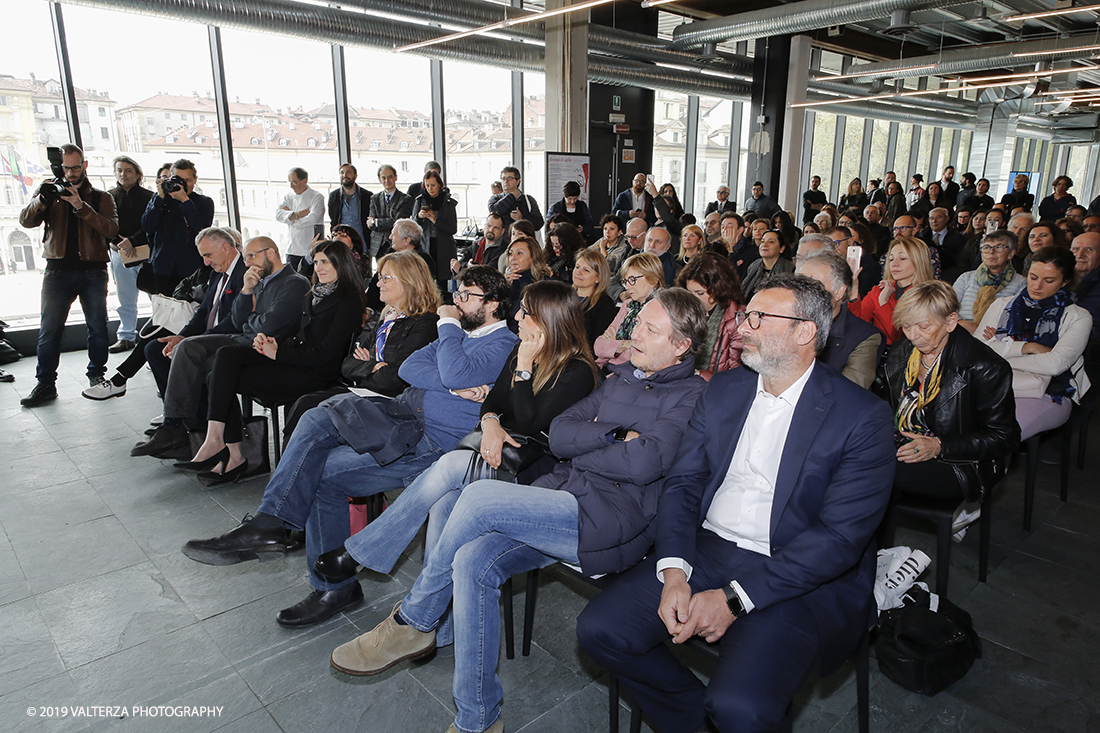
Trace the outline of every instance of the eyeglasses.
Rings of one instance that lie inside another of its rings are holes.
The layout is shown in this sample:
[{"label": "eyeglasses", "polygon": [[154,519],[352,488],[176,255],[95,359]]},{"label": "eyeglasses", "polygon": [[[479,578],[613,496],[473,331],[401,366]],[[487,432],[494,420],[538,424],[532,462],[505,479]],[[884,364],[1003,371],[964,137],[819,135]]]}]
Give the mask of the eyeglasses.
[{"label": "eyeglasses", "polygon": [[645,275],[635,275],[623,278],[623,282],[630,286],[634,286],[638,281],[645,279]]},{"label": "eyeglasses", "polygon": [[63,165],[62,167],[65,171],[76,172],[83,170],[84,166],[82,164],[75,166],[67,166]]},{"label": "eyeglasses", "polygon": [[252,252],[246,253],[245,256],[246,261],[250,261],[254,259],[259,256],[259,254],[270,249],[270,247],[266,247]]},{"label": "eyeglasses", "polygon": [[841,239],[837,239],[833,240],[834,245],[838,247],[842,245],[845,242],[849,241],[851,238],[849,235],[849,237]]},{"label": "eyeglasses", "polygon": [[471,297],[475,297],[484,299],[487,295],[483,293],[477,293],[467,290],[459,290],[454,293],[455,300],[464,303],[468,302]]},{"label": "eyeglasses", "polygon": [[915,226],[894,226],[893,229],[894,232],[906,230],[912,230],[916,228]]},{"label": "eyeglasses", "polygon": [[511,175],[506,175],[508,176],[502,176],[501,179],[504,180],[517,180],[519,179],[515,176]]},{"label": "eyeglasses", "polygon": [[629,241],[630,240],[644,239],[645,235],[646,234],[641,234],[631,235],[627,234],[626,237]]},{"label": "eyeglasses", "polygon": [[984,244],[979,247],[981,253],[1000,253],[1010,249],[1008,245],[1002,244],[992,245]]},{"label": "eyeglasses", "polygon": [[[394,275],[380,275],[378,279],[379,284],[387,284],[393,281],[398,281],[398,277]],[[466,294],[469,295],[469,293]]]},{"label": "eyeglasses", "polygon": [[765,317],[779,318],[787,320],[800,321],[808,321],[809,319],[757,311],[738,311],[735,315],[735,321],[737,328],[747,321],[752,330],[758,330],[761,324],[761,320]]},{"label": "eyeglasses", "polygon": [[525,318],[529,315],[530,311],[523,305],[521,305],[518,310],[516,316],[517,319],[521,318]]}]

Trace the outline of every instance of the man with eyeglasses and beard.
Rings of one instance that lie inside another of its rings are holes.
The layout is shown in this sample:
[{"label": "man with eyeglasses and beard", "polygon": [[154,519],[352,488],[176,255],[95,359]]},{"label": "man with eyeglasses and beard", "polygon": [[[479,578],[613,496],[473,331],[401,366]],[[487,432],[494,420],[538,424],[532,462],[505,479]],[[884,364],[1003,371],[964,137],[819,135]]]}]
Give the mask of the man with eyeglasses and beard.
[{"label": "man with eyeglasses and beard", "polygon": [[118,234],[118,220],[113,197],[93,187],[85,174],[88,164],[80,147],[68,144],[60,147],[63,180],[57,183],[46,181],[20,214],[20,224],[26,228],[36,228],[44,223],[43,252],[47,263],[42,282],[41,313],[37,351],[36,387],[19,403],[26,407],[36,407],[57,398],[56,379],[66,318],[74,301],[79,299],[86,324],[89,360],[87,375],[90,386],[103,382],[108,355],[107,316],[107,268],[109,259],[107,242]]},{"label": "man with eyeglasses and beard", "polygon": [[[658,505],[656,550],[591,601],[578,620],[577,637],[588,655],[613,673],[659,730],[693,731],[707,729],[707,717],[718,730],[779,730],[793,697],[813,667],[828,675],[852,653],[877,615],[873,594],[875,550],[872,538],[888,505],[896,462],[892,414],[885,403],[814,358],[825,347],[833,316],[832,298],[820,283],[802,276],[779,276],[766,282],[739,316],[744,368],[715,373],[694,411]],[[683,643],[695,635],[718,645],[719,659],[707,686],[667,649],[664,642]]]},{"label": "man with eyeglasses and beard", "polygon": [[479,422],[481,402],[497,379],[518,338],[507,328],[510,286],[496,269],[481,264],[459,272],[454,304],[439,307],[438,339],[410,356],[400,367],[399,376],[412,387],[389,403],[422,416],[420,441],[403,453],[376,458],[364,444],[374,437],[351,429],[364,424],[355,409],[359,396],[351,394],[334,398],[303,414],[265,491],[259,509],[231,531],[213,539],[188,541],[182,550],[185,555],[203,564],[226,565],[284,554],[292,543],[290,527],[306,530],[307,565],[313,590],[303,601],[278,613],[275,621],[285,627],[310,626],[363,603],[363,592],[356,577],[340,583],[329,583],[314,573],[314,563],[321,553],[341,546],[349,536],[347,496],[363,497],[404,487],[404,479],[425,469],[456,446]]}]

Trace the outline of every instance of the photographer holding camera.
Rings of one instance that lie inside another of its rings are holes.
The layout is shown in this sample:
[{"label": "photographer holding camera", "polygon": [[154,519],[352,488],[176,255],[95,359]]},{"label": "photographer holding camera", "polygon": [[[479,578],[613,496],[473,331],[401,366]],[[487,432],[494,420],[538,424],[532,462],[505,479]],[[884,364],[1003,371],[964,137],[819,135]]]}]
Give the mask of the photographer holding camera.
[{"label": "photographer holding camera", "polygon": [[170,177],[157,183],[156,194],[150,201],[141,219],[142,230],[153,235],[153,247],[150,260],[155,278],[155,293],[171,296],[180,281],[202,266],[203,262],[195,247],[195,236],[213,224],[214,204],[212,199],[194,192],[198,179],[194,164],[186,159],[180,159],[173,164]]},{"label": "photographer holding camera", "polygon": [[36,387],[20,402],[23,406],[34,407],[57,398],[56,381],[64,325],[71,305],[79,298],[86,325],[89,360],[87,375],[91,386],[102,381],[108,356],[107,316],[108,252],[107,241],[118,234],[118,223],[114,199],[102,191],[93,188],[85,174],[87,163],[80,147],[66,144],[60,148],[49,148],[48,153],[55,179],[44,182],[20,216],[22,227],[34,228],[44,223],[43,253],[47,263],[42,282],[41,311],[37,356]]}]

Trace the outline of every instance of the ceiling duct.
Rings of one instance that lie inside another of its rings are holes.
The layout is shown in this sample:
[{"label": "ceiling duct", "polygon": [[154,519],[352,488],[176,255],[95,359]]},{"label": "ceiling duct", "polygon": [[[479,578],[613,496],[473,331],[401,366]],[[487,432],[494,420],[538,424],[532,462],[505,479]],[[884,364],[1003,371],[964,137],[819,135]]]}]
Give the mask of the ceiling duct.
[{"label": "ceiling duct", "polygon": [[916,30],[916,26],[911,20],[911,12],[907,9],[897,9],[892,12],[890,18],[890,25],[881,31],[882,34],[893,37],[904,37]]},{"label": "ceiling duct", "polygon": [[934,76],[955,75],[1001,69],[1033,66],[1038,61],[1048,58],[1067,60],[1096,56],[1099,51],[1095,48],[1084,50],[1079,49],[1100,46],[1096,35],[1071,37],[1071,38],[988,45],[893,61],[854,65],[848,69],[847,74],[856,75],[865,80],[880,78],[904,78],[918,76]]},{"label": "ceiling duct", "polygon": [[899,10],[913,11],[965,5],[969,0],[821,0],[801,0],[801,1],[709,20],[680,25],[673,32],[672,50],[682,50],[696,47],[708,42],[725,43],[751,40],[785,34],[802,32],[884,18]]}]

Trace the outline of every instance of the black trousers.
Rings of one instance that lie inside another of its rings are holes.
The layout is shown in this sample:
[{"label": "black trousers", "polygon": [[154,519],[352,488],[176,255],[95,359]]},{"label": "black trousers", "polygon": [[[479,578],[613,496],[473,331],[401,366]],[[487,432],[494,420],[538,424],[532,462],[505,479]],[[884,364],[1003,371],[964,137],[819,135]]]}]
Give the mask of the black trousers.
[{"label": "black trousers", "polygon": [[220,347],[214,358],[208,382],[209,398],[207,419],[225,423],[225,443],[236,443],[242,441],[242,424],[238,394],[248,395],[266,403],[290,403],[305,394],[320,390],[328,385],[330,380],[307,368],[282,364],[259,353],[249,345]]}]

